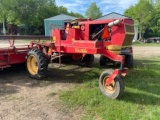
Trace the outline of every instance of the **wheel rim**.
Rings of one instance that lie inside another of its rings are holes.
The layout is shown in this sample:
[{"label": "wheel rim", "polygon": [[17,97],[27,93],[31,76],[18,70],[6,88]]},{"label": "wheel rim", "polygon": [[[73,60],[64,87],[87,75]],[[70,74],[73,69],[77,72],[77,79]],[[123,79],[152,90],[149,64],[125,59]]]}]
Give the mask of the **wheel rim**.
[{"label": "wheel rim", "polygon": [[103,82],[103,86],[106,92],[110,94],[113,94],[114,93],[116,89],[116,85],[114,80],[109,84],[111,85],[106,85],[106,83],[108,80],[109,76],[105,76],[107,77],[104,77]]},{"label": "wheel rim", "polygon": [[27,64],[28,72],[29,70],[30,74],[34,75],[37,74],[38,68],[37,60],[35,56],[34,55],[30,55],[27,60]]}]

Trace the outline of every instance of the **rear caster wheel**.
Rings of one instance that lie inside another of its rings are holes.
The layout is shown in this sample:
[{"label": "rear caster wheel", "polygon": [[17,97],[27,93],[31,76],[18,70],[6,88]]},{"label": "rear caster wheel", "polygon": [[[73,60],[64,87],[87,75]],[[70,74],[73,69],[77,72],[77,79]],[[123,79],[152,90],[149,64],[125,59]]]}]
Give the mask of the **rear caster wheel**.
[{"label": "rear caster wheel", "polygon": [[100,76],[99,81],[99,86],[102,93],[107,97],[113,99],[119,98],[123,93],[124,91],[124,81],[122,77],[123,76],[118,76],[112,81],[110,85],[106,85],[106,83],[111,74],[111,72],[104,71]]}]

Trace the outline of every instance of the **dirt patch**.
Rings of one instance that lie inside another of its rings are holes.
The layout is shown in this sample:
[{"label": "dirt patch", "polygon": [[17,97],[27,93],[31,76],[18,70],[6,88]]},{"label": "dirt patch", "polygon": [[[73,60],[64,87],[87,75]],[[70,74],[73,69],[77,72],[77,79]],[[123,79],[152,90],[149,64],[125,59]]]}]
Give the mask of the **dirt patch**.
[{"label": "dirt patch", "polygon": [[146,46],[144,47],[134,46],[133,48],[133,52],[134,56],[148,57],[151,57],[160,56],[160,47],[151,46],[147,46],[146,48]]},{"label": "dirt patch", "polygon": [[76,120],[78,119],[80,114],[78,115],[69,111],[60,103],[59,99],[59,95],[60,91],[65,90],[72,88],[75,84],[67,81],[65,83],[63,80],[59,80],[53,79],[53,81],[47,80],[37,81],[39,80],[34,80],[28,77],[28,75],[24,69],[16,66],[17,67],[13,68],[1,72],[0,77],[0,102],[1,100],[0,107],[0,120]]},{"label": "dirt patch", "polygon": [[[0,120],[78,120],[83,112],[80,108],[74,111],[68,111],[59,100],[59,95],[60,91],[64,90],[71,89],[77,84],[81,81],[77,81],[76,77],[78,77],[79,73],[84,71],[85,72],[84,69],[78,66],[71,66],[71,68],[68,68],[64,66],[63,65],[64,69],[63,70],[59,68],[53,68],[49,67],[49,75],[50,77],[40,81],[29,78],[24,66],[21,65],[20,67],[18,66],[0,72]],[[145,57],[156,56],[160,56],[160,47],[140,47],[134,46],[133,48],[134,56],[141,56]],[[98,59],[96,55],[96,62],[98,62]],[[85,70],[88,70],[88,68],[86,69]],[[73,74],[74,71],[74,76]],[[68,78],[66,77],[69,76]]]}]

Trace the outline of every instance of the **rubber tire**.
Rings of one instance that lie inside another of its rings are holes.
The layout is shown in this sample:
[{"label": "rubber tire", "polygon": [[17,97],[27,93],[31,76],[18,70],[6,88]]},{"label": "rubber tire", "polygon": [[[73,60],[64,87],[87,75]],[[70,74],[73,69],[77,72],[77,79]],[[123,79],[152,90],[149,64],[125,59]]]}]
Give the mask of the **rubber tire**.
[{"label": "rubber tire", "polygon": [[94,55],[90,54],[86,54],[84,58],[82,58],[84,59],[80,61],[79,65],[87,67],[91,67],[93,65],[94,61]]},{"label": "rubber tire", "polygon": [[133,62],[134,60],[133,59],[133,55],[126,55],[125,58],[125,65],[123,66],[130,68],[134,67],[133,66]]},{"label": "rubber tire", "polygon": [[27,55],[27,59],[28,59],[28,57],[32,55],[36,58],[37,62],[38,70],[36,74],[34,75],[29,72],[27,65],[27,60],[26,62],[26,67],[30,77],[37,79],[41,79],[47,76],[47,70],[48,64],[48,60],[45,55],[41,50],[37,49],[32,49],[28,51]]},{"label": "rubber tire", "polygon": [[106,57],[102,55],[100,56],[99,65],[102,66],[106,66]]},{"label": "rubber tire", "polygon": [[99,86],[102,93],[107,97],[111,99],[116,99],[120,97],[120,95],[121,97],[124,92],[125,87],[124,82],[124,81],[121,75],[118,75],[114,80],[116,85],[116,89],[114,93],[111,94],[107,93],[108,92],[104,89],[103,84],[103,80],[105,76],[110,76],[112,72],[108,72],[107,70],[103,72],[102,72],[99,78]]},{"label": "rubber tire", "polygon": [[86,67],[91,67],[93,65],[94,61],[94,55],[89,54],[85,56],[87,57],[86,61]]}]

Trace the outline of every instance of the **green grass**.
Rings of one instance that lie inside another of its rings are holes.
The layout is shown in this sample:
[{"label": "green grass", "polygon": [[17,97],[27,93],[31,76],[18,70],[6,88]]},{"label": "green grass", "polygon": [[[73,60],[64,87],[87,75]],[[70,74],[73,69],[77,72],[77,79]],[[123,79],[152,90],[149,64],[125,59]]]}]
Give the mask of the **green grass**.
[{"label": "green grass", "polygon": [[50,96],[51,97],[56,95],[56,93],[52,91],[48,92],[47,96]]},{"label": "green grass", "polygon": [[99,68],[95,64],[95,68],[94,68],[87,72],[79,75],[80,76],[76,79],[84,80],[82,81],[84,82],[78,85],[73,89],[68,91],[64,91],[60,94],[60,98],[64,104],[68,106],[68,108],[74,110],[79,108],[79,107],[84,109],[83,113],[81,117],[82,120],[160,120],[160,58],[156,57],[157,58],[150,58],[143,60],[140,58],[135,58],[135,64],[133,69],[130,69],[129,73],[125,78],[125,91],[123,95],[120,99],[116,100],[113,100],[109,99],[103,95],[100,91],[98,84],[98,78],[103,69]]},{"label": "green grass", "polygon": [[145,43],[137,41],[138,42],[133,42],[133,46],[160,46],[160,43]]}]

